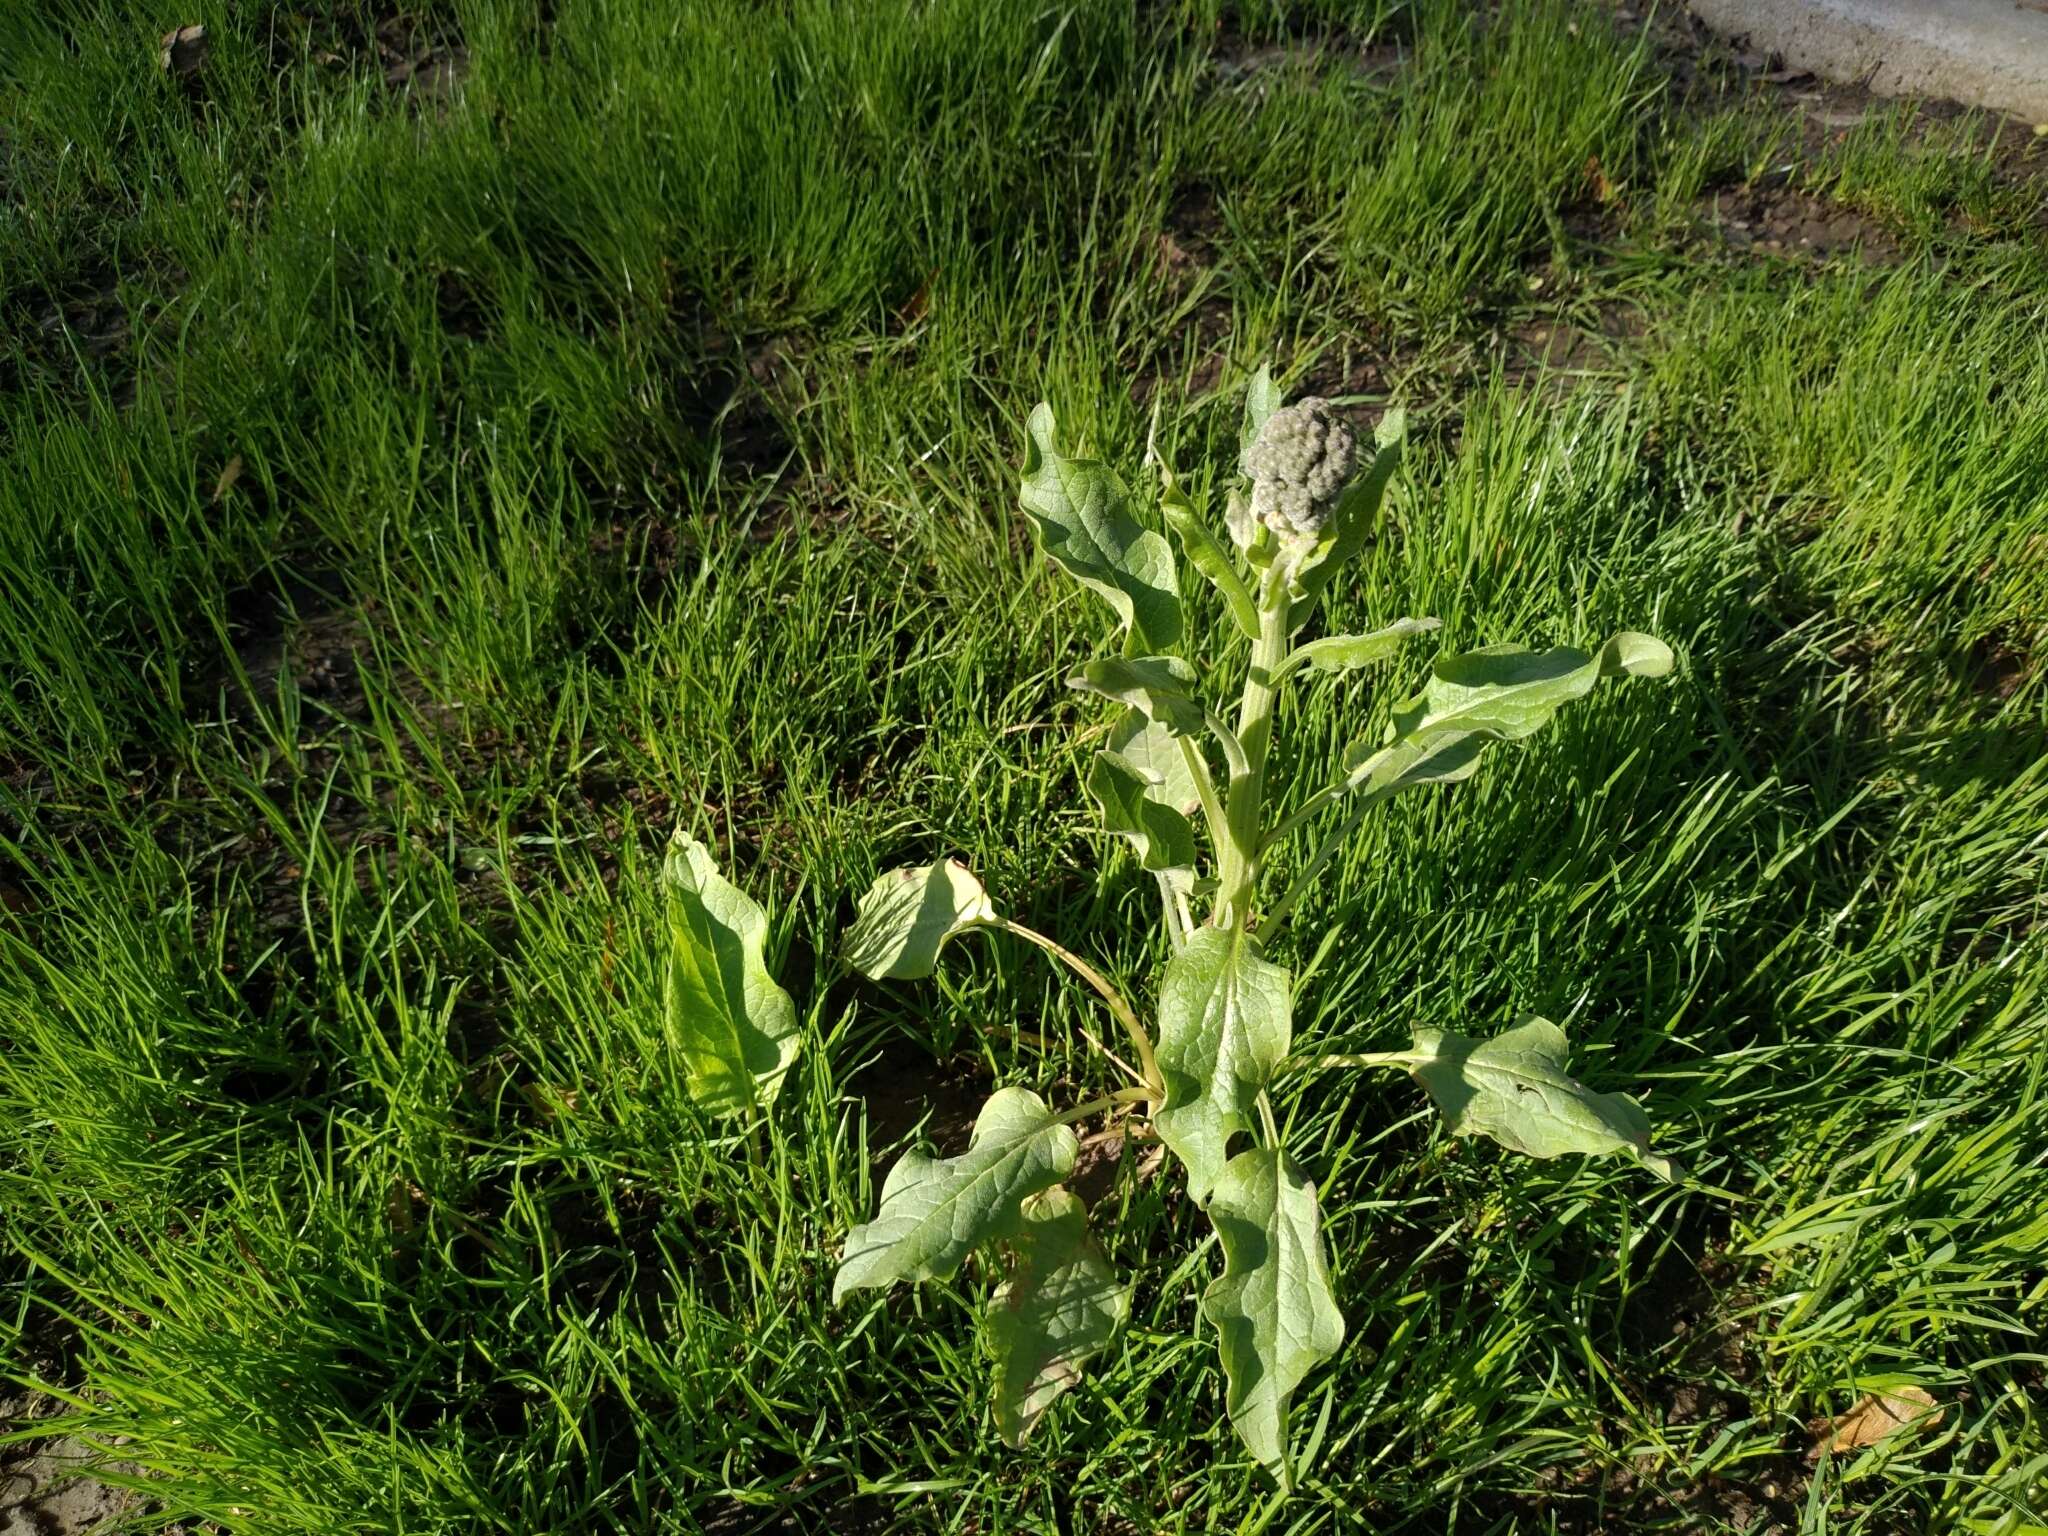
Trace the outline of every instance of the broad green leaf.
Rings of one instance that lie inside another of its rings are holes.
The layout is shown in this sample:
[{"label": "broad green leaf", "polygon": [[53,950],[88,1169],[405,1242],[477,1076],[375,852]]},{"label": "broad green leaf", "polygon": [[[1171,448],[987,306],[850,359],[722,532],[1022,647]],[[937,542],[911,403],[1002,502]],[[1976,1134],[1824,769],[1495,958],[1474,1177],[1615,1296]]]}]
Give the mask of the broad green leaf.
[{"label": "broad green leaf", "polygon": [[1218,1331],[1220,1353],[1227,1380],[1227,1406],[1234,1428],[1255,1456],[1285,1482],[1289,1481],[1287,1421],[1291,1395],[1312,1368],[1337,1354],[1346,1332],[1325,1260],[1314,1184],[1282,1149],[1261,1147],[1239,1153],[1225,1167],[1208,1210],[1224,1251],[1225,1271],[1205,1289],[1201,1310]]},{"label": "broad green leaf", "polygon": [[1084,1362],[1105,1347],[1129,1314],[1130,1289],[1118,1280],[1088,1230],[1082,1201],[1064,1188],[1052,1188],[1023,1201],[1015,1238],[1016,1265],[989,1305],[989,1336],[996,1367],[994,1406],[998,1429],[1007,1445],[1019,1448],[1052,1401],[1078,1382]]},{"label": "broad green leaf", "polygon": [[1187,1167],[1190,1195],[1204,1204],[1225,1166],[1230,1133],[1250,1129],[1258,1095],[1287,1054],[1291,1041],[1291,1002],[1287,972],[1258,956],[1256,942],[1241,929],[1202,928],[1168,961],[1161,981],[1157,1059],[1165,1085],[1165,1099],[1153,1118],[1162,1139]]},{"label": "broad green leaf", "polygon": [[1106,747],[1152,785],[1148,797],[1191,818],[1200,810],[1200,794],[1183,750],[1170,731],[1146,718],[1141,710],[1128,709],[1113,723]]},{"label": "broad green leaf", "polygon": [[1248,384],[1240,433],[1240,471],[1249,479],[1249,472],[1243,466],[1266,423],[1285,403],[1280,390],[1271,375],[1270,367],[1262,364]]},{"label": "broad green leaf", "polygon": [[715,1114],[742,1114],[773,1102],[799,1045],[799,1030],[794,1002],[769,973],[763,958],[768,925],[763,911],[743,892],[721,877],[707,848],[680,829],[673,837],[662,871],[671,941],[664,975],[664,1012],[669,1039],[683,1060],[689,1093],[700,1106]]},{"label": "broad green leaf", "polygon": [[1670,1181],[1679,1173],[1673,1161],[1650,1151],[1650,1122],[1640,1105],[1623,1093],[1594,1093],[1565,1073],[1567,1042],[1562,1030],[1548,1020],[1531,1015],[1501,1034],[1481,1042],[1448,1030],[1416,1029],[1412,1073],[1436,1103],[1452,1136],[1485,1136],[1510,1149],[1543,1159],[1573,1153],[1627,1152],[1660,1177]]},{"label": "broad green leaf", "polygon": [[1192,696],[1196,677],[1190,665],[1176,657],[1149,656],[1133,658],[1100,658],[1086,663],[1080,673],[1067,679],[1069,686],[1081,691],[1095,693],[1127,705],[1176,736],[1197,734],[1204,729],[1205,712]]},{"label": "broad green leaf", "polygon": [[1239,574],[1232,557],[1210,531],[1172,474],[1162,463],[1161,509],[1166,521],[1179,538],[1189,561],[1217,588],[1239,630],[1248,638],[1256,638],[1260,629],[1255,599]]},{"label": "broad green leaf", "polygon": [[1410,638],[1440,629],[1441,621],[1434,618],[1403,618],[1384,628],[1364,634],[1329,636],[1298,647],[1289,655],[1281,670],[1282,677],[1302,668],[1335,672],[1360,668],[1391,657]]},{"label": "broad green leaf", "polygon": [[1397,408],[1386,413],[1376,429],[1376,450],[1371,462],[1342,494],[1314,551],[1303,561],[1293,581],[1297,601],[1289,619],[1297,627],[1308,619],[1310,605],[1343,566],[1364,548],[1379,526],[1382,503],[1389,484],[1402,459],[1405,442],[1405,413]]},{"label": "broad green leaf", "polygon": [[958,862],[941,858],[930,865],[894,869],[878,878],[858,903],[855,919],[842,934],[841,953],[846,966],[872,979],[918,979],[932,975],[942,946],[954,936],[976,926],[991,926],[1000,921],[980,882]]},{"label": "broad green leaf", "polygon": [[1194,828],[1185,814],[1154,797],[1158,787],[1127,760],[1109,751],[1098,752],[1089,773],[1088,790],[1100,809],[1106,831],[1124,837],[1134,850],[1144,871],[1183,877],[1182,883],[1191,887],[1196,854]]},{"label": "broad green leaf", "polygon": [[1670,649],[1652,636],[1622,631],[1593,655],[1567,646],[1538,651],[1503,644],[1436,660],[1423,691],[1395,705],[1386,744],[1375,751],[1357,742],[1345,753],[1346,788],[1381,794],[1421,782],[1449,782],[1469,776],[1485,742],[1525,738],[1546,725],[1563,705],[1586,695],[1601,678],[1623,676],[1658,677],[1669,672],[1674,661]]},{"label": "broad green leaf", "polygon": [[1029,418],[1020,503],[1033,522],[1042,550],[1078,580],[1106,600],[1130,632],[1138,649],[1157,652],[1173,645],[1181,637],[1182,619],[1173,555],[1165,537],[1140,525],[1130,514],[1128,491],[1113,470],[1096,460],[1066,458],[1057,448],[1055,419],[1049,405],[1040,403]]},{"label": "broad green leaf", "polygon": [[1078,1151],[1074,1132],[1056,1119],[1038,1095],[1018,1086],[997,1091],[981,1108],[967,1152],[950,1159],[933,1159],[915,1151],[905,1154],[887,1174],[876,1218],[850,1231],[833,1287],[835,1305],[854,1289],[953,1276],[968,1253],[980,1243],[1015,1231],[1022,1201],[1068,1176]]}]

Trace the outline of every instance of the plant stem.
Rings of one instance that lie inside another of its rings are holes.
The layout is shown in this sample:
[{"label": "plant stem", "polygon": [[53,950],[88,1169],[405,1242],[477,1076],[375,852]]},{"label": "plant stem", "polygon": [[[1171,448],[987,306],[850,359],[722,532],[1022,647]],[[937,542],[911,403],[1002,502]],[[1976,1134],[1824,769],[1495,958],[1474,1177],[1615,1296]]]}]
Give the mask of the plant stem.
[{"label": "plant stem", "polygon": [[1203,809],[1213,847],[1220,861],[1228,844],[1228,822],[1224,806],[1218,798],[1208,763],[1197,741],[1192,736],[1182,736],[1177,739]]},{"label": "plant stem", "polygon": [[1277,673],[1287,653],[1289,604],[1283,578],[1277,566],[1266,572],[1258,587],[1260,632],[1254,641],[1235,734],[1243,754],[1244,768],[1232,777],[1228,793],[1225,837],[1219,848],[1219,887],[1215,909],[1227,924],[1247,926],[1256,890],[1265,772],[1277,686]]},{"label": "plant stem", "polygon": [[1153,1098],[1163,1097],[1163,1085],[1150,1038],[1131,1007],[1118,990],[1093,966],[1049,937],[1009,919],[997,918],[993,926],[1024,939],[1064,962],[1102,997],[1112,1013],[1124,1027],[1139,1058],[1139,1066]]}]

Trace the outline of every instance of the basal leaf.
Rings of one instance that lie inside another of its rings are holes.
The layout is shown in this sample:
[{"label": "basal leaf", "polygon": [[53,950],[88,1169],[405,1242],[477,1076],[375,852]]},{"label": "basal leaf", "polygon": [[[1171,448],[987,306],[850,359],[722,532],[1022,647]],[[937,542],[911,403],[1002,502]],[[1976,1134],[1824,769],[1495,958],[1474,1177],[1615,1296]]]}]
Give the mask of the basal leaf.
[{"label": "basal leaf", "polygon": [[798,1048],[799,1032],[794,1002],[769,974],[763,957],[768,926],[762,910],[738,888],[721,877],[707,848],[679,829],[672,840],[663,869],[670,937],[664,977],[664,1010],[668,1036],[684,1062],[689,1093],[707,1112],[738,1115],[772,1103]]},{"label": "basal leaf", "polygon": [[991,1300],[988,1332],[996,1369],[995,1416],[1004,1442],[1018,1448],[1053,1401],[1078,1382],[1084,1362],[1107,1345],[1130,1311],[1130,1288],[1118,1280],[1088,1230],[1081,1200],[1065,1189],[1053,1188],[1024,1200],[1015,1238],[1015,1268]]},{"label": "basal leaf", "polygon": [[1187,1167],[1190,1193],[1198,1203],[1206,1202],[1225,1165],[1230,1133],[1250,1128],[1258,1094],[1287,1054],[1291,1041],[1291,1002],[1287,972],[1257,956],[1256,941],[1239,929],[1202,928],[1168,961],[1161,981],[1157,1057],[1166,1095],[1153,1120],[1162,1139]]},{"label": "basal leaf", "polygon": [[1205,712],[1192,696],[1196,677],[1190,665],[1176,657],[1149,656],[1133,658],[1100,658],[1086,663],[1079,674],[1068,678],[1068,685],[1081,691],[1095,693],[1127,705],[1176,736],[1197,734],[1204,729]]},{"label": "basal leaf", "polygon": [[1485,1136],[1508,1148],[1540,1159],[1575,1153],[1627,1152],[1664,1180],[1678,1176],[1675,1163],[1650,1151],[1650,1122],[1639,1104],[1624,1094],[1593,1092],[1566,1074],[1567,1041],[1562,1031],[1548,1020],[1530,1015],[1504,1033],[1482,1041],[1447,1030],[1416,1029],[1412,1072],[1436,1104],[1453,1136]]},{"label": "basal leaf", "polygon": [[1422,691],[1395,705],[1385,745],[1373,750],[1358,742],[1345,753],[1346,789],[1385,794],[1418,782],[1451,782],[1471,775],[1480,749],[1490,741],[1523,739],[1545,726],[1562,706],[1589,693],[1601,678],[1623,676],[1658,677],[1671,671],[1672,651],[1654,637],[1625,631],[1614,636],[1595,654],[1564,646],[1539,651],[1503,644],[1437,659]]},{"label": "basal leaf", "polygon": [[1314,1184],[1282,1149],[1262,1147],[1240,1152],[1224,1169],[1208,1209],[1224,1250],[1225,1271],[1205,1289],[1201,1310],[1218,1331],[1220,1353],[1227,1380],[1227,1406],[1234,1428],[1254,1455],[1284,1481],[1289,1481],[1287,1419],[1292,1394],[1310,1370],[1337,1354],[1346,1332],[1325,1260]]},{"label": "basal leaf", "polygon": [[967,1152],[950,1159],[933,1159],[915,1151],[905,1154],[887,1174],[876,1218],[849,1232],[833,1287],[835,1305],[854,1289],[951,1277],[976,1244],[1015,1232],[1023,1200],[1063,1180],[1073,1167],[1078,1143],[1072,1130],[1057,1120],[1038,1095],[1018,1086],[997,1091],[981,1108]]},{"label": "basal leaf", "polygon": [[1105,829],[1130,843],[1144,870],[1176,877],[1191,887],[1196,854],[1194,828],[1185,814],[1154,797],[1159,786],[1127,760],[1113,752],[1098,751],[1089,774],[1088,789],[1101,811]]},{"label": "basal leaf", "polygon": [[872,979],[918,979],[932,975],[942,945],[965,930],[999,921],[982,885],[962,864],[941,858],[930,865],[895,869],[878,878],[858,903],[855,919],[842,934],[841,955],[846,966]]},{"label": "basal leaf", "polygon": [[1334,672],[1357,669],[1391,657],[1408,639],[1440,629],[1441,621],[1434,618],[1403,618],[1384,628],[1364,634],[1329,636],[1298,647],[1289,656],[1282,669],[1283,676],[1301,668]]},{"label": "basal leaf", "polygon": [[1112,469],[1096,460],[1066,458],[1058,449],[1053,412],[1042,402],[1029,417],[1020,504],[1032,521],[1044,553],[1109,603],[1142,651],[1159,651],[1174,645],[1181,635],[1182,615],[1171,546],[1159,533],[1143,527],[1131,516],[1129,492]]}]

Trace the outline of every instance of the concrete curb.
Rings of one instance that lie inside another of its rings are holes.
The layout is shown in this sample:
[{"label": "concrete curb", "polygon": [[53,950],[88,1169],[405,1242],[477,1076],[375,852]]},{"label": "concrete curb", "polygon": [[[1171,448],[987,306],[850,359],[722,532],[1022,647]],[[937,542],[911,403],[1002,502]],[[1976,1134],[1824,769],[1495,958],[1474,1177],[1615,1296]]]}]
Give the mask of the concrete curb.
[{"label": "concrete curb", "polygon": [[1746,39],[1753,50],[1777,53],[1788,67],[1806,70],[1837,81],[1862,84],[1878,95],[1945,98],[2013,114],[2035,124],[2048,123],[2048,0],[1689,0],[1691,11],[1714,30]]}]

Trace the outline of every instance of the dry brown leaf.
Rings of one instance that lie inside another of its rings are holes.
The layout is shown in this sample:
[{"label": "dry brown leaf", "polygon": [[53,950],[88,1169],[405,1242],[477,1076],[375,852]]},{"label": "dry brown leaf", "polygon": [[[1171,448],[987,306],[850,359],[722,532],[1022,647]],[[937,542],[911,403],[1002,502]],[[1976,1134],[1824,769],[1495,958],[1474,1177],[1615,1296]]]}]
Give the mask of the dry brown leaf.
[{"label": "dry brown leaf", "polygon": [[1816,1461],[1825,1451],[1837,1454],[1869,1447],[1910,1426],[1921,1425],[1931,1429],[1942,1421],[1944,1413],[1929,1393],[1916,1385],[1905,1385],[1867,1394],[1847,1413],[1835,1419],[1815,1441],[1808,1458]]},{"label": "dry brown leaf", "polygon": [[188,76],[196,72],[204,63],[209,46],[204,25],[193,24],[180,27],[164,34],[160,40],[160,67],[181,76]]}]

